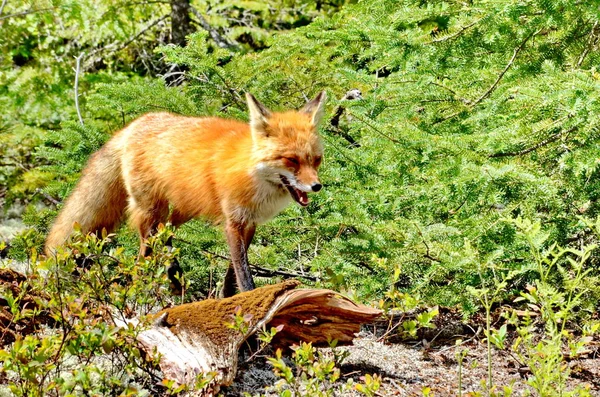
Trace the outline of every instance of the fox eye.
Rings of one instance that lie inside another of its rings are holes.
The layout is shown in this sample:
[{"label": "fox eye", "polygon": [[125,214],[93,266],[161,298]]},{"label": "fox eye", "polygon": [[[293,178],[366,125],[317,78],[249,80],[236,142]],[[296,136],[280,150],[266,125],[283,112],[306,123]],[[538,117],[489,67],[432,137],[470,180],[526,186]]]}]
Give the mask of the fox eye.
[{"label": "fox eye", "polygon": [[314,158],[314,161],[315,165],[318,165],[316,166],[320,165],[321,161],[322,161],[322,157],[320,156],[318,156]]},{"label": "fox eye", "polygon": [[284,159],[295,165],[299,165],[299,163],[298,159],[290,157],[284,157]]}]

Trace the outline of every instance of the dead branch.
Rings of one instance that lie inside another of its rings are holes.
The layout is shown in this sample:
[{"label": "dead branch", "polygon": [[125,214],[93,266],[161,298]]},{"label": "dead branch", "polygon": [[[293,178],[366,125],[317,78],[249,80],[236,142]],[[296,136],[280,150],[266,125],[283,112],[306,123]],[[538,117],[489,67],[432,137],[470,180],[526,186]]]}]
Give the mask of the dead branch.
[{"label": "dead branch", "polygon": [[2,14],[4,9],[7,2],[7,0],[3,0],[2,4],[0,6],[0,15]]},{"label": "dead branch", "polygon": [[250,264],[250,268],[253,270],[253,274],[259,277],[266,277],[281,276],[285,278],[302,278],[311,281],[315,282],[319,280],[319,278],[315,276],[292,272],[280,270],[274,270],[261,267],[256,265]]},{"label": "dead branch", "polygon": [[[171,16],[168,14],[166,14],[161,17],[155,20],[148,25],[136,34],[130,38],[124,43],[112,51],[116,52],[120,51],[124,49],[144,34],[153,27]],[[93,51],[89,54],[88,59],[95,55],[104,51],[108,50],[117,45],[117,41],[107,45],[103,47],[97,49]]]},{"label": "dead branch", "polygon": [[239,48],[239,44],[224,37],[213,27],[212,27],[200,12],[194,7],[190,6],[191,12],[196,16],[201,27],[209,33],[211,37],[219,47],[226,49],[233,49],[235,50]]},{"label": "dead branch", "polygon": [[79,103],[79,97],[78,88],[79,78],[81,67],[81,60],[84,56],[84,52],[83,51],[80,55],[75,58],[76,59],[75,80],[74,85],[75,105],[79,121],[82,126],[84,125],[83,119],[81,113]]},{"label": "dead branch", "polygon": [[[354,138],[344,131],[339,127],[340,119],[346,108],[340,104],[334,110],[334,115],[330,121],[330,125],[333,127],[330,131],[342,137],[350,143],[350,147],[360,147],[360,145]],[[350,89],[340,101],[349,100],[362,100],[363,98],[360,90],[356,89]]]}]

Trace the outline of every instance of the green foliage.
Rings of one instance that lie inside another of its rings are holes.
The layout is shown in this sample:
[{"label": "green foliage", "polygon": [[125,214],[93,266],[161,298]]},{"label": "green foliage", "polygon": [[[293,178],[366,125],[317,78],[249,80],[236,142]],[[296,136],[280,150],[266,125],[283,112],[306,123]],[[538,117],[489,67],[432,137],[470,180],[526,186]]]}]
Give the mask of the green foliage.
[{"label": "green foliage", "polygon": [[[31,174],[31,184],[46,185],[46,175],[57,174],[61,177],[46,188],[51,195],[64,198],[89,154],[105,141],[109,133],[143,112],[162,109],[185,114],[213,114],[246,119],[243,93],[249,90],[274,109],[298,107],[317,90],[326,89],[330,93],[329,115],[337,105],[346,108],[340,127],[346,136],[325,122],[322,129],[327,151],[322,176],[326,188],[314,197],[306,211],[293,207],[260,229],[250,253],[253,264],[310,273],[320,279],[322,284],[366,298],[380,298],[392,282],[400,291],[417,291],[431,303],[460,304],[470,313],[478,306],[467,291],[492,275],[489,268],[474,274],[467,240],[487,263],[519,274],[509,280],[505,290],[508,295],[536,277],[535,265],[524,242],[516,238],[515,226],[501,219],[520,216],[540,222],[550,239],[564,245],[588,235],[578,217],[583,213],[593,219],[597,214],[595,176],[598,153],[595,145],[598,83],[593,61],[598,55],[588,42],[594,37],[593,2],[527,3],[512,2],[476,4],[390,1],[349,4],[342,11],[289,31],[272,31],[267,47],[257,53],[217,47],[210,34],[202,30],[188,37],[187,47],[161,46],[165,62],[179,65],[182,87],[168,89],[158,80],[118,77],[117,83],[97,84],[85,98],[86,127],[71,123],[47,136],[46,145],[38,150],[38,160],[51,164],[42,174]],[[206,279],[208,267],[224,268],[227,249],[220,235],[197,223],[181,229],[184,266],[200,284]],[[235,8],[210,8],[211,19],[232,40],[240,38],[221,24]],[[365,99],[351,102],[336,100],[351,88],[360,88]],[[248,3],[254,17],[265,12]],[[350,145],[344,137],[353,137],[361,146]]]},{"label": "green foliage", "polygon": [[[173,258],[163,245],[169,230],[164,230],[150,242],[156,255],[137,261],[134,256],[125,255],[122,247],[106,251],[109,238],[99,239],[94,236],[76,236],[71,243],[46,260],[39,261],[35,255],[31,256],[27,279],[18,286],[24,293],[13,297],[9,289],[2,291],[15,323],[24,317],[37,319],[51,327],[51,332],[38,324],[34,332],[24,337],[18,334],[15,342],[0,352],[1,373],[16,396],[73,395],[89,394],[98,395],[116,394],[127,395],[157,394],[156,383],[160,380],[155,361],[147,359],[135,342],[136,335],[146,327],[145,323],[130,323],[126,326],[117,325],[115,318],[122,323],[133,315],[142,316],[172,303],[164,266]],[[20,310],[26,291],[35,303],[32,309]]]},{"label": "green foliage", "polygon": [[[258,238],[263,244],[277,242],[277,251],[260,247],[258,259],[287,268],[309,268],[338,289],[360,288],[361,295],[378,296],[387,288],[391,269],[402,268],[398,283],[448,304],[461,303],[466,310],[474,310],[464,287],[478,285],[489,273],[474,274],[466,253],[465,238],[492,262],[506,264],[505,270],[517,270],[524,276],[512,281],[509,290],[525,283],[532,262],[526,254],[528,247],[515,239],[515,228],[500,219],[519,215],[543,222],[544,230],[561,243],[583,231],[577,215],[596,216],[593,176],[598,152],[595,144],[598,84],[595,69],[589,69],[597,52],[585,46],[589,36],[575,33],[585,31],[595,35],[594,25],[585,18],[594,12],[593,2],[549,4],[508,2],[479,4],[400,2],[360,2],[329,18],[319,19],[308,26],[275,36],[270,47],[259,54],[233,54],[225,50],[212,51],[208,34],[192,35],[186,48],[162,48],[168,60],[186,66],[188,81],[187,92],[210,110],[234,117],[246,117],[241,92],[252,91],[274,109],[302,105],[304,98],[325,87],[333,98],[329,108],[344,104],[351,119],[344,127],[362,146],[354,147],[327,125],[323,126],[327,157],[323,172],[326,189],[314,198],[306,213],[294,208],[259,230]],[[335,101],[351,88],[360,88],[365,100],[346,103]]]},{"label": "green foliage", "polygon": [[[599,159],[600,91],[597,2],[590,0],[471,2],[398,0],[347,2],[195,1],[191,3],[233,47],[223,48],[202,28],[188,36],[185,48],[169,44],[166,20],[153,26],[132,42],[127,41],[169,10],[165,3],[91,2],[79,1],[7,5],[3,15],[46,6],[53,9],[5,19],[0,76],[0,103],[4,107],[0,155],[9,165],[0,171],[7,200],[28,199],[40,188],[52,197],[65,199],[87,158],[115,131],[143,112],[165,110],[183,114],[248,118],[243,93],[249,91],[274,110],[298,107],[319,90],[326,90],[330,99],[321,132],[325,143],[325,160],[320,175],[325,187],[304,210],[293,206],[259,229],[249,253],[251,264],[314,278],[318,284],[367,301],[385,300],[381,307],[404,310],[424,305],[460,305],[467,316],[483,307],[489,322],[493,306],[519,296],[540,308],[548,336],[540,346],[523,339],[525,357],[547,354],[547,363],[530,363],[540,369],[535,378],[565,381],[558,372],[564,359],[561,347],[570,346],[574,352],[581,350],[591,332],[583,328],[567,336],[560,331],[570,319],[585,320],[600,301],[598,251],[588,249],[598,242],[595,224],[588,220],[600,217]],[[192,293],[213,294],[228,262],[228,249],[218,229],[196,220],[176,231],[176,241]],[[53,210],[38,213],[30,209],[27,220],[38,229],[13,241],[22,257],[26,246],[39,245]],[[87,52],[80,88],[85,127],[74,121],[72,57]],[[486,336],[490,347],[508,346],[507,328],[493,329],[488,321]],[[134,234],[119,230],[117,244],[130,254],[137,248]],[[424,318],[398,327],[411,334],[432,321]],[[363,100],[342,101],[344,94],[355,87],[362,92]],[[328,123],[338,107],[345,109],[337,127]],[[260,278],[259,283],[276,282],[280,277]],[[542,379],[534,387],[549,390]],[[526,335],[531,324],[519,322]]]}]

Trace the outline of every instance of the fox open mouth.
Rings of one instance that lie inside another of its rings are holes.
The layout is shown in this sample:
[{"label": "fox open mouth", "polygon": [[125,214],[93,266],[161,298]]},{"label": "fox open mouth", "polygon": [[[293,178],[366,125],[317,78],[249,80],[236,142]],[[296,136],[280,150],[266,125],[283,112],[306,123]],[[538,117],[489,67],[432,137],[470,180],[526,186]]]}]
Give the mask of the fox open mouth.
[{"label": "fox open mouth", "polygon": [[293,199],[300,205],[304,207],[308,205],[309,201],[307,193],[292,186],[289,181],[284,175],[280,175],[281,182],[288,190]]}]

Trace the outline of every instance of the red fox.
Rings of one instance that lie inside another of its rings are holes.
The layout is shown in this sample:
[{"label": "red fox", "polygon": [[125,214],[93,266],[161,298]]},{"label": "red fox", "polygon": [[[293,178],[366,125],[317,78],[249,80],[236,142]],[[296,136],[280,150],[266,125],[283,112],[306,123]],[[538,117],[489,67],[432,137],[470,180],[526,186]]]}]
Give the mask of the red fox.
[{"label": "red fox", "polygon": [[234,280],[241,292],[255,289],[248,263],[247,252],[257,225],[265,222],[279,213],[292,199],[304,208],[309,202],[306,192],[318,192],[322,187],[317,172],[323,157],[323,146],[317,131],[327,94],[323,91],[299,111],[271,112],[252,95],[246,94],[250,119],[249,124],[233,120],[211,117],[201,118],[180,116],[168,113],[150,113],[140,117],[118,132],[90,158],[77,185],[60,212],[47,237],[45,251],[48,256],[69,238],[74,223],[78,222],[83,233],[98,232],[104,228],[110,232],[124,219],[126,210],[131,224],[140,234],[140,257],[146,254],[146,240],[156,229],[159,224],[168,221],[176,227],[193,218],[201,217],[223,223],[232,261],[226,273],[221,296],[229,296],[235,293]]}]

